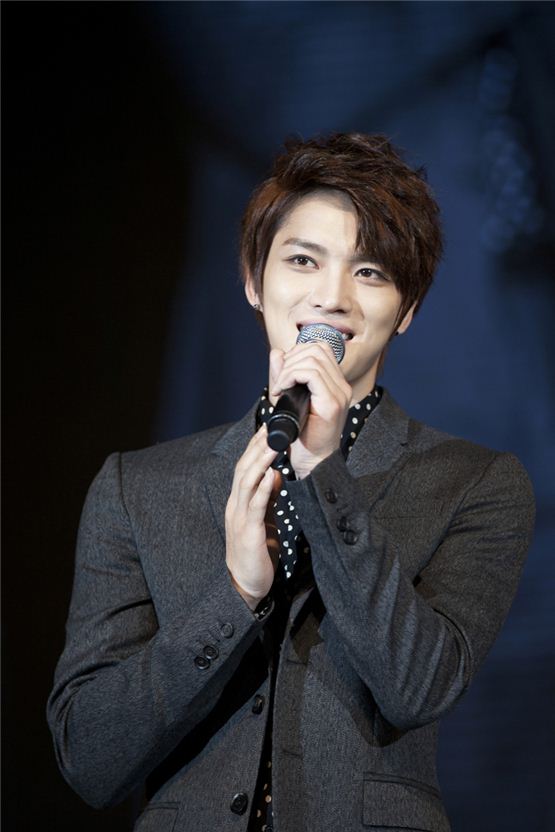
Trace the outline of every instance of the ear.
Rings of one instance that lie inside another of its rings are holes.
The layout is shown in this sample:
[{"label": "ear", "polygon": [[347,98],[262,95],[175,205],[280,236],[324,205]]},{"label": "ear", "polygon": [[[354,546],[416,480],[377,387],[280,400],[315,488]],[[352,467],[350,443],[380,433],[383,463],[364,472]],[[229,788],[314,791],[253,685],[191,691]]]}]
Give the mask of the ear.
[{"label": "ear", "polygon": [[250,305],[253,306],[257,304],[261,307],[261,302],[259,297],[254,287],[252,276],[249,275],[246,280],[245,285],[245,294]]},{"label": "ear", "polygon": [[409,327],[413,319],[416,303],[414,303],[407,311],[399,324],[396,329],[396,334],[403,334]]}]

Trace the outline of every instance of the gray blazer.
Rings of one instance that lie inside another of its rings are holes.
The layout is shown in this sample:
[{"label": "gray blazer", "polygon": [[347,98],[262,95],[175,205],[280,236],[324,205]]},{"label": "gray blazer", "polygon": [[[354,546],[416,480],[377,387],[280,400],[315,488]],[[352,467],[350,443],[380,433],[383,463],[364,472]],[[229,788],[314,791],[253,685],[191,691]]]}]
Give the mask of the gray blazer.
[{"label": "gray blazer", "polygon": [[[435,764],[438,721],[464,693],[500,629],[516,589],[533,525],[533,495],[527,475],[517,459],[449,436],[409,419],[386,393],[363,429],[346,464],[338,450],[305,479],[291,484],[290,492],[312,551],[314,583],[294,596],[277,671],[273,737],[273,801],[276,832],[353,832],[360,829],[449,831],[438,787]],[[93,807],[115,804],[148,777],[150,800],[136,825],[137,832],[202,832],[246,829],[269,708],[252,707],[255,695],[268,698],[270,683],[263,644],[266,619],[258,620],[232,586],[225,563],[224,514],[235,465],[254,431],[254,407],[240,422],[136,452],[110,456],[90,488],[80,525],[75,578],[64,649],[47,709],[59,764],[68,783]]]}]

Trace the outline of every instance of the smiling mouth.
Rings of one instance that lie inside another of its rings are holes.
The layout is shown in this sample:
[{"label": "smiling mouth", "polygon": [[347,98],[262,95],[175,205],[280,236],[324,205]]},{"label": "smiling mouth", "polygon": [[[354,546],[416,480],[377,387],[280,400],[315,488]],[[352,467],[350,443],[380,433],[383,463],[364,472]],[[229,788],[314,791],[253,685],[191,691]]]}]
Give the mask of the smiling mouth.
[{"label": "smiling mouth", "polygon": [[311,324],[325,324],[335,329],[340,333],[344,341],[349,341],[353,339],[354,335],[350,330],[345,330],[342,328],[333,326],[333,324],[329,324],[323,321],[309,321],[296,324],[298,332],[300,332],[302,328]]}]

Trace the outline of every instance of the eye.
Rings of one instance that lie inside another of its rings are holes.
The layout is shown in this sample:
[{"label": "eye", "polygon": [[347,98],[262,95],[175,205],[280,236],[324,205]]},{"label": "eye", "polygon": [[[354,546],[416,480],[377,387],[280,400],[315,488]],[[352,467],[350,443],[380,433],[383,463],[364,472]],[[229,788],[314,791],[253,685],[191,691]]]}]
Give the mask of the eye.
[{"label": "eye", "polygon": [[356,274],[370,281],[381,282],[389,282],[390,278],[383,272],[377,269],[368,267],[363,267],[356,272]]},{"label": "eye", "polygon": [[312,266],[317,267],[317,265],[313,259],[305,255],[300,254],[292,257],[288,258],[287,262],[291,263],[294,265],[302,267]]}]

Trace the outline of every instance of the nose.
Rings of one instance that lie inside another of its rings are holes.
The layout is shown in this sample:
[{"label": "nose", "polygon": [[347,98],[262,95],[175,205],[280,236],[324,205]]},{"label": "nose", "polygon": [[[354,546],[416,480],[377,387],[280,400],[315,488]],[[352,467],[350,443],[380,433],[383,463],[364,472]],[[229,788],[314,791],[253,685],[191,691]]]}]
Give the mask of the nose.
[{"label": "nose", "polygon": [[326,269],[324,273],[320,274],[317,284],[313,288],[309,299],[313,307],[329,313],[349,313],[353,305],[352,293],[353,289],[352,280],[350,274],[340,269]]}]

